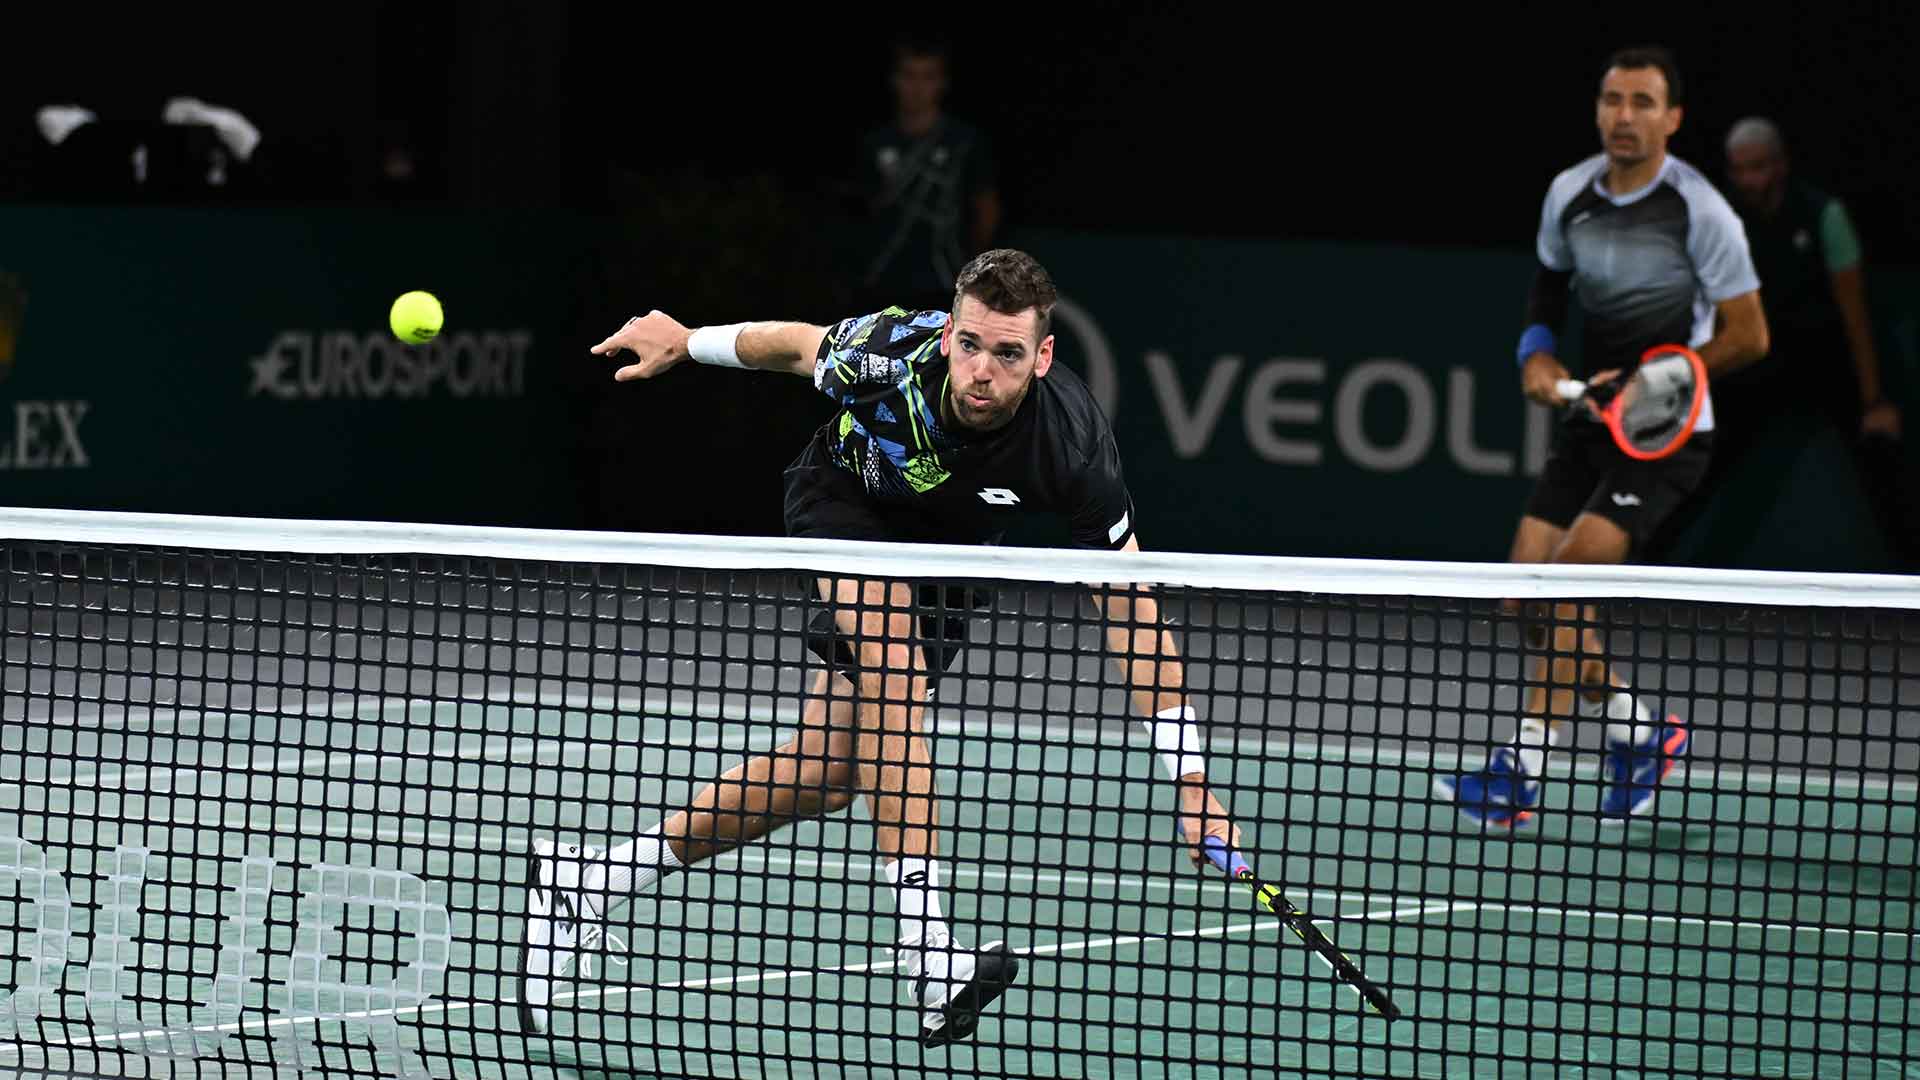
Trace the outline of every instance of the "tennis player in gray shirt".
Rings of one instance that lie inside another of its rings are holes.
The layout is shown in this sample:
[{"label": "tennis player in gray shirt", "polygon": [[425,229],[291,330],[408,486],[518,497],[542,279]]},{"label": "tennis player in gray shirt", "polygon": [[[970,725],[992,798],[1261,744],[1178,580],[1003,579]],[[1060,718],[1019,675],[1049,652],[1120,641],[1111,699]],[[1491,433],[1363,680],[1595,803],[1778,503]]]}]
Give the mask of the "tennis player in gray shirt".
[{"label": "tennis player in gray shirt", "polygon": [[[1625,49],[1609,57],[1595,101],[1602,151],[1557,175],[1545,196],[1536,246],[1539,263],[1517,352],[1523,394],[1541,404],[1560,405],[1555,383],[1572,376],[1559,357],[1558,336],[1574,299],[1583,315],[1582,378],[1601,382],[1636,366],[1645,350],[1660,345],[1686,345],[1697,351],[1712,379],[1765,356],[1770,343],[1744,225],[1702,173],[1666,150],[1682,119],[1682,86],[1677,66],[1666,49]],[[1476,825],[1509,828],[1527,823],[1540,805],[1546,752],[1567,742],[1572,717],[1604,718],[1606,756],[1598,808],[1602,822],[1619,823],[1654,810],[1657,786],[1688,747],[1689,731],[1676,715],[1661,721],[1648,695],[1637,695],[1622,672],[1606,663],[1593,608],[1564,601],[1529,614],[1527,687],[1515,742],[1496,750],[1484,769],[1436,780],[1436,791]],[[1633,561],[1650,533],[1697,490],[1712,453],[1714,419],[1710,388],[1692,437],[1679,451],[1657,460],[1639,461],[1619,451],[1602,423],[1583,405],[1569,409],[1519,523],[1510,553],[1511,562],[1622,563]]]}]

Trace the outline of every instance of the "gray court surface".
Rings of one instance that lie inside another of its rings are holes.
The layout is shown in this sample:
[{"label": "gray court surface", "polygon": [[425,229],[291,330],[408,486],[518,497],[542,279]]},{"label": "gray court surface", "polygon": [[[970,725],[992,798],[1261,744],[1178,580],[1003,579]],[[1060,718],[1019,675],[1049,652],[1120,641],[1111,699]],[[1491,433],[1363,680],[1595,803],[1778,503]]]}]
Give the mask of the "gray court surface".
[{"label": "gray court surface", "polygon": [[1250,856],[1400,1003],[1402,1021],[1374,1017],[1240,887],[1190,865],[1173,835],[1172,800],[1074,591],[1001,588],[926,718],[939,781],[950,913],[965,941],[1005,940],[1024,959],[1023,977],[966,1045],[924,1052],[891,951],[894,918],[864,804],[689,870],[613,914],[611,949],[561,989],[552,1033],[529,1037],[512,1010],[530,839],[617,844],[686,802],[708,777],[789,737],[797,720],[805,602],[775,576],[405,560],[317,568],[237,559],[67,558],[23,546],[8,553],[0,740],[0,994],[0,1072],[156,1077],[295,1076],[577,1077],[1920,1076],[1914,881],[1920,722],[1920,620],[1910,614],[1639,603],[1608,608],[1608,646],[1638,687],[1695,727],[1695,745],[1647,820],[1601,825],[1596,724],[1552,764],[1543,812],[1519,834],[1482,834],[1432,796],[1433,778],[1479,764],[1491,739],[1510,739],[1521,671],[1520,629],[1488,602],[1306,596],[1168,597],[1211,739],[1212,784],[1245,832]]}]

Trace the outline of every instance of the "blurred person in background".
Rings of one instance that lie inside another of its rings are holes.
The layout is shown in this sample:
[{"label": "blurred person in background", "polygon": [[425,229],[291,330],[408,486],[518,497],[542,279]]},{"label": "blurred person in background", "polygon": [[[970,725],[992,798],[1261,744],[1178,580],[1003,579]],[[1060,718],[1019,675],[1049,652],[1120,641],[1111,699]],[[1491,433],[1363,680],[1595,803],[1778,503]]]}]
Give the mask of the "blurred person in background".
[{"label": "blurred person in background", "polygon": [[[1702,490],[1716,490],[1742,463],[1764,466],[1770,474],[1786,470],[1821,424],[1832,424],[1850,450],[1877,523],[1903,568],[1920,569],[1920,514],[1902,467],[1903,414],[1887,395],[1866,297],[1861,243],[1843,201],[1791,174],[1784,137],[1773,121],[1755,115],[1732,125],[1724,145],[1731,200],[1748,236],[1772,333],[1772,351],[1766,361],[1714,383],[1715,399],[1736,403],[1726,408],[1715,459]],[[1741,505],[1723,506],[1716,533],[1735,538],[1757,528],[1773,501],[1747,493]],[[1662,537],[1669,542],[1701,508],[1698,502]],[[1781,417],[1809,420],[1800,429],[1782,431]]]},{"label": "blurred person in background", "polygon": [[109,100],[64,100],[45,103],[33,113],[39,148],[35,190],[41,198],[124,201],[217,198],[245,189],[262,136],[260,130],[236,108],[207,103],[193,96],[175,95],[162,102],[139,94],[131,99],[108,96]]},{"label": "blurred person in background", "polygon": [[943,310],[949,305],[957,272],[975,255],[991,248],[1002,216],[991,140],[976,127],[943,111],[949,84],[949,54],[944,44],[910,35],[895,44],[891,79],[895,119],[865,134],[858,157],[860,198],[868,218],[860,291],[875,301],[903,305],[911,309]]}]

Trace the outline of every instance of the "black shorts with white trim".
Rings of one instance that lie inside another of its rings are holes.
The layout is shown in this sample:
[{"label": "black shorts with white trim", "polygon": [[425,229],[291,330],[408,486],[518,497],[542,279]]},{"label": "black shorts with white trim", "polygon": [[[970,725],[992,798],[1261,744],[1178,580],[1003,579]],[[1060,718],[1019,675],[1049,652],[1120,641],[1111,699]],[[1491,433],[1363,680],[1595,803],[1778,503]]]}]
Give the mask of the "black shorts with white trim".
[{"label": "black shorts with white trim", "polygon": [[[811,442],[784,474],[784,516],[787,535],[797,537],[916,543],[999,543],[1003,534],[961,534],[962,526],[883,504],[870,497],[857,477],[832,462],[815,440]],[[923,650],[930,687],[951,669],[967,639],[968,620],[974,612],[992,607],[992,590],[949,584],[916,583],[913,613],[917,632],[913,642]],[[852,677],[859,671],[857,643],[837,627],[833,609],[824,599],[806,620],[805,643],[809,652],[833,669]],[[817,578],[807,577],[803,586],[808,594],[815,594]]]},{"label": "black shorts with white trim", "polygon": [[1558,426],[1548,460],[1526,504],[1525,513],[1562,529],[1569,528],[1581,513],[1591,513],[1617,524],[1633,540],[1629,558],[1635,557],[1655,529],[1697,492],[1712,457],[1713,432],[1695,432],[1683,447],[1664,458],[1647,461],[1634,459],[1621,452],[1603,424],[1573,417]]}]

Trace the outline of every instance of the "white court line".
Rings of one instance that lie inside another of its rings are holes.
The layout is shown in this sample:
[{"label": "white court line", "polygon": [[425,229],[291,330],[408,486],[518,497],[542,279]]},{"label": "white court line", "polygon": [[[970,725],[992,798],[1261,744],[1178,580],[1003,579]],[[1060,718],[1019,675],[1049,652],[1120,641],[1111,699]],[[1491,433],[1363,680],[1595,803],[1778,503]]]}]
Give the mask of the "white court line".
[{"label": "white court line", "polygon": [[[943,864],[943,870],[956,878],[1066,884],[1116,889],[1157,890],[1222,894],[1237,892],[1245,888],[1228,882],[1191,878],[1143,877],[1085,872],[1004,868],[950,860],[951,865]],[[735,851],[722,857],[740,860],[752,857],[768,869],[776,859],[796,868],[806,868],[835,873],[858,871],[868,874],[870,883],[877,887],[880,882],[878,861],[871,859],[835,859],[775,852]],[[1293,894],[1316,900],[1368,903],[1376,902],[1377,895],[1326,890],[1309,890]],[[1041,899],[1083,899],[1047,896]],[[810,879],[794,878],[789,880],[802,881]]]},{"label": "white court line", "polygon": [[[1815,925],[1780,924],[1771,922],[1620,911],[1573,909],[1479,900],[1472,905],[1477,909],[1502,911],[1537,917],[1624,921],[1727,928],[1735,930],[1758,929],[1764,932],[1817,933],[1822,935],[1861,936],[1892,939],[1920,940],[1920,931],[1909,929],[1900,931]],[[1662,944],[1651,941],[1625,944],[1641,944],[1651,947]]]},{"label": "white court line", "polygon": [[[1872,936],[1920,940],[1920,930],[1901,931],[1786,924],[1661,914],[1548,907],[1490,900],[1452,900],[1428,897],[1402,899],[1402,893],[1360,893],[1323,889],[1286,890],[1289,897],[1338,903],[1395,904],[1386,910],[1363,912],[1338,919],[1321,914],[1310,921],[1332,924],[1344,921],[1394,920],[1413,913],[1423,917],[1444,911],[1490,910],[1552,917],[1600,919],[1717,926],[1735,929]],[[1165,889],[1176,892],[1239,893],[1243,886],[1205,879],[1179,879],[1040,870],[1035,871],[981,867],[971,863],[954,863],[951,874],[987,880],[1010,880],[1092,885],[1112,888]],[[780,852],[734,851],[721,858],[754,858],[764,865],[776,861],[833,872],[858,870],[877,875],[877,863],[869,859],[826,859]]]},{"label": "white court line", "polygon": [[[441,705],[427,699],[385,698],[373,709],[357,707],[352,715],[339,715],[329,707],[309,706],[302,708],[247,709],[173,706],[174,719],[188,712],[195,712],[203,719],[209,715],[220,715],[229,721],[262,717],[321,719],[353,721],[378,718],[392,712],[409,710],[413,704],[424,703],[438,709]],[[129,778],[145,778],[152,775],[256,770],[255,762],[243,766],[223,765],[129,765],[116,770],[40,778],[0,777],[0,786],[44,783],[53,786],[69,786],[79,782],[100,786],[117,786]],[[185,739],[201,739],[206,736],[186,735],[170,732],[161,737]],[[333,752],[319,760],[329,761],[345,756],[352,756],[354,752]],[[301,760],[314,759],[316,755],[309,753]]]},{"label": "white court line", "polygon": [[[1571,918],[1611,918],[1797,932],[1816,931],[1913,939],[1913,933],[1830,927],[1812,927],[1633,913],[1571,910],[1488,901],[1428,900],[1360,914],[1361,921],[1390,921],[1477,910],[1495,910]],[[298,1016],[169,1030],[126,1033],[35,1044],[41,1046],[80,1046],[207,1033],[214,1034],[264,1030],[310,1023],[371,1019],[381,1017],[442,1015],[509,1003],[504,1001],[448,1001],[401,1008],[312,1016]],[[553,995],[552,1003],[592,1001],[677,990],[698,990],[801,981],[829,975],[871,973],[895,969],[900,961],[892,960],[819,969],[795,969],[667,983],[653,986],[600,988]],[[1154,935],[1140,934],[1062,942],[1013,950],[1016,956],[1066,955],[1145,944],[1249,934],[1285,926],[1279,919],[1263,919]],[[1311,921],[1331,924],[1337,920],[1322,917]]]},{"label": "white court line", "polygon": [[[309,1023],[360,1020],[385,1017],[441,1015],[468,1011],[485,1006],[504,1006],[509,1002],[449,1001],[394,1009],[368,1010],[320,1016],[298,1016],[169,1030],[159,1030],[43,1042],[35,1046],[83,1046],[161,1038],[267,1030]],[[667,991],[711,989],[799,981],[840,974],[860,974],[889,971],[899,967],[898,959],[820,969],[798,969],[668,983],[655,986],[602,988],[553,995],[552,1003],[600,1000]],[[1142,943],[1233,936],[1281,927],[1279,919],[1269,919],[1178,931],[1162,935],[1134,935],[1057,943],[1012,951],[1017,956],[1038,956],[1090,952]]]},{"label": "white court line", "polygon": [[[110,723],[129,724],[171,721],[190,715],[204,717],[209,714],[243,717],[261,716],[320,719],[366,719],[405,707],[416,702],[431,702],[433,699],[396,697],[382,693],[316,690],[307,693],[328,696],[326,704],[308,705],[296,708],[284,705],[269,707],[201,704],[189,705],[56,699],[49,704],[95,705],[99,715],[84,722],[74,716],[75,725],[83,723],[89,727],[104,727]],[[372,709],[358,703],[352,704],[350,715],[340,715],[331,699],[337,696],[380,700]],[[108,710],[121,710],[123,715],[108,718]],[[145,734],[153,733],[143,729],[126,728]],[[161,732],[165,735],[177,734],[173,732]]]},{"label": "white court line", "polygon": [[[161,1030],[72,1039],[42,1044],[48,1046],[79,1046],[191,1035],[197,1033],[230,1033],[329,1021],[454,1013],[503,1002],[450,1001],[412,1007],[315,1016],[300,1016],[173,1030]],[[804,980],[831,974],[855,974],[892,970],[900,963],[895,959],[824,969],[800,969],[670,983],[653,986],[607,988],[554,995],[554,1003],[676,990],[703,989]],[[1273,918],[1155,935],[1141,934],[1053,943],[1012,951],[1021,956],[1065,955],[1157,942],[1232,936],[1285,925]],[[1077,874],[1055,871],[1017,871],[1010,868],[1001,875],[1008,879],[1078,881],[1089,884],[1115,883],[1145,888],[1159,883],[1154,879],[1131,879],[1115,875]],[[1442,901],[1364,913],[1361,920],[1396,919],[1408,914],[1422,915],[1459,906],[1459,902]],[[835,870],[853,866],[853,860],[825,860],[801,856],[788,858],[791,864],[809,863],[819,869]],[[1369,901],[1368,895],[1315,891],[1303,895]],[[1224,883],[1187,883],[1201,891],[1228,891]],[[995,875],[967,866],[982,878]],[[1321,918],[1312,921],[1333,924],[1333,919]],[[967,876],[958,866],[954,876]]]},{"label": "white court line", "polygon": [[[425,751],[399,754],[367,750],[282,753],[269,760],[254,759],[240,764],[221,763],[132,766],[100,773],[75,773],[38,778],[0,777],[0,786],[48,785],[53,787],[118,785],[130,778],[208,774],[304,772],[314,769],[331,769],[338,763],[355,770],[363,763],[419,763],[426,760],[504,760],[517,763],[543,763],[556,756],[565,757],[569,752],[643,750],[653,748],[761,751],[769,748],[755,743],[772,743],[778,732],[752,733],[744,739],[723,736],[717,739],[667,737],[639,743],[619,743],[562,736],[491,736],[476,750],[472,747],[432,747]],[[660,713],[640,713],[639,718],[669,722],[688,722],[702,717]],[[435,739],[474,739],[482,733],[454,731],[436,732]],[[435,707],[449,707],[459,703],[441,703]],[[545,744],[548,749],[525,750]]]},{"label": "white court line", "polygon": [[[1445,751],[1431,753],[1380,746],[1356,747],[1315,738],[1288,738],[1208,734],[1209,753],[1226,747],[1240,759],[1303,761],[1324,760],[1448,770],[1458,769],[1470,755]],[[930,732],[999,738],[1011,736],[1031,744],[1072,749],[1096,746],[1146,750],[1149,744],[1104,728],[1055,727],[1026,721],[960,719],[958,723],[943,721],[936,715],[929,724]],[[1920,794],[1920,783],[1878,778],[1684,762],[1675,770],[1682,775],[1741,782],[1757,778],[1769,786],[1813,784]],[[692,705],[699,718],[791,726],[799,724],[799,710],[790,704],[769,708],[733,705],[701,705],[697,701]],[[634,707],[634,702],[610,697],[570,694],[540,702],[537,707],[609,713]],[[1557,777],[1598,777],[1602,771],[1596,755],[1585,755],[1574,763],[1565,753],[1548,759],[1547,772]],[[674,710],[664,718],[687,719],[684,709],[670,699],[663,705],[653,698],[642,702],[643,708]],[[976,714],[984,711],[971,706],[934,704],[935,714],[946,708]],[[710,691],[738,695],[742,691]]]},{"label": "white court line", "polygon": [[[486,759],[535,764],[598,748],[631,749],[629,745],[547,736],[525,736],[512,739],[492,739],[477,747],[455,749],[454,760]],[[1770,930],[1818,931],[1824,933],[1884,935],[1894,937],[1912,937],[1909,933],[1830,927],[1801,927],[1736,920],[1697,919],[1692,917],[1615,912],[1584,912],[1577,909],[1537,908],[1524,905],[1481,903],[1477,907],[1567,917],[1611,918],[1740,928],[1757,926]],[[1131,879],[1119,876],[1057,874],[1009,871],[1003,879],[1095,885],[1106,887],[1150,889],[1162,886],[1160,879]],[[330,769],[338,761],[357,768],[362,762],[418,762],[419,755],[397,757],[361,751],[303,755],[291,760],[292,769],[303,772],[317,764]],[[289,761],[284,755],[266,764],[251,762],[244,766],[189,766],[153,767],[146,772],[187,773],[246,771],[285,772]],[[749,735],[744,746],[727,744],[740,740],[668,737],[663,740],[649,740],[650,747],[745,750],[754,749],[755,736]],[[691,711],[640,714],[646,719],[679,722],[709,718],[711,713],[741,712],[750,720],[754,710],[730,710],[724,706],[702,708],[696,704]],[[1311,900],[1371,902],[1375,894],[1357,894],[1326,890],[1313,890],[1300,894]],[[861,867],[873,874],[873,862],[811,860],[816,868],[851,869]],[[107,782],[99,777],[68,777],[34,781],[58,785],[96,785]],[[579,708],[575,704],[547,705],[503,701],[487,703],[516,708]],[[411,833],[391,829],[392,836],[434,838],[431,832]],[[983,725],[962,721],[958,728],[967,733],[978,733]],[[426,702],[436,708],[480,704],[464,702]],[[769,857],[759,852],[735,852],[723,857]],[[380,830],[348,829],[350,835],[371,831],[370,839],[381,839]],[[1050,735],[1059,734],[1036,725],[1025,725],[1027,730]],[[987,722],[987,729],[1005,728],[1005,722]],[[1104,741],[1132,745],[1108,736]],[[342,831],[336,826],[325,831],[330,835]],[[395,699],[404,705],[420,699]],[[500,848],[511,847],[502,835]],[[1077,729],[1069,734],[1082,736],[1087,732]],[[142,767],[132,767],[122,772],[142,771]],[[770,742],[774,732],[760,737]],[[791,859],[791,865],[803,865],[799,859]],[[1085,743],[1067,742],[1068,746]]]},{"label": "white court line", "polygon": [[[1054,871],[1002,870],[957,862],[950,870],[955,876],[979,879],[1079,885],[1113,889],[1162,890],[1173,892],[1233,892],[1226,884],[1184,879]],[[1475,901],[1473,907],[1561,917],[1584,917],[1733,927],[1759,927],[1770,930],[1912,937],[1911,933],[1762,923],[1742,920],[1718,920],[1668,915],[1594,911]],[[490,835],[478,830],[467,833],[380,827],[326,825],[316,831],[325,836],[394,843],[432,843],[444,841],[451,852],[455,840],[471,841],[470,850],[524,851],[502,831],[493,847],[484,849],[479,842]],[[755,850],[735,850],[717,857],[718,863],[754,861],[767,868],[778,862],[794,867],[837,872],[857,871],[874,878],[879,866],[873,859],[833,859]],[[1361,893],[1311,888],[1291,894],[1313,902],[1370,903],[1383,899],[1392,900],[1395,894]],[[214,823],[197,817],[157,819],[149,817],[144,822],[209,826]],[[555,748],[547,746],[535,754],[536,758],[550,757]],[[511,749],[528,749],[525,743]]]},{"label": "white court line", "polygon": [[[1222,894],[1240,891],[1238,885],[1203,879],[1124,875],[1052,870],[1030,870],[956,862],[946,871],[955,878],[989,881],[1023,882],[1180,893]],[[526,847],[502,833],[496,836],[482,831],[436,831],[411,828],[326,825],[297,835],[294,839],[342,838],[394,844],[441,844],[449,853],[480,851],[507,854],[525,852]],[[776,861],[791,867],[838,873],[857,871],[869,876],[868,884],[879,885],[878,862],[872,859],[839,859],[752,850],[738,850],[722,854],[713,861],[723,870],[727,864],[751,860],[768,870]],[[1293,894],[1311,899],[1345,903],[1369,903],[1381,895],[1316,889]],[[177,820],[148,817],[140,823],[214,826],[214,822],[202,819]],[[797,883],[830,880],[813,877],[784,877],[777,880]],[[496,883],[460,880],[458,884],[475,885]],[[497,884],[518,888],[517,883],[508,880]],[[494,840],[494,844],[482,847],[481,840]],[[1081,899],[1049,896],[1043,899]],[[464,840],[469,846],[454,846]],[[220,827],[232,827],[223,820]]]},{"label": "white court line", "polygon": [[[1433,901],[1398,907],[1382,912],[1364,912],[1356,917],[1361,921],[1374,921],[1381,920],[1394,921],[1407,916],[1422,919],[1434,914],[1451,914],[1465,910],[1473,910],[1483,906],[1483,902],[1471,900]],[[1329,917],[1310,918],[1310,922],[1333,924],[1339,921]]]},{"label": "white court line", "polygon": [[[1525,914],[1530,916],[1708,926],[1742,930],[1920,939],[1920,930],[1896,931],[1604,910],[1563,908],[1488,900],[1421,900],[1379,912],[1363,912],[1341,920],[1322,915],[1312,919],[1316,922],[1392,919],[1415,913],[1423,917],[1440,911],[1483,910]],[[1028,870],[956,861],[948,870],[954,878],[1063,884],[1104,888],[1213,894],[1240,892],[1240,886],[1204,879],[1125,875],[1052,870]],[[826,858],[775,851],[737,850],[716,857],[715,864],[754,862],[769,870],[774,863],[837,874],[855,871],[868,875],[877,886],[878,861],[868,858]],[[328,826],[318,830],[328,836],[391,842],[469,839],[477,841],[486,834],[433,833],[427,830]],[[1320,888],[1288,891],[1289,896],[1336,903],[1399,903],[1400,894],[1352,892]],[[502,835],[497,850],[524,850]],[[826,879],[793,877],[780,880],[799,882]]]},{"label": "white court line", "polygon": [[[1208,751],[1227,746],[1238,757],[1262,760],[1326,760],[1458,770],[1471,755],[1447,751],[1429,752],[1377,746],[1356,747],[1317,739],[1208,734]],[[936,718],[928,725],[933,732],[1015,738],[1047,746],[1085,748],[1093,745],[1146,749],[1144,744],[1101,728],[1059,728],[1015,719],[963,720],[955,725]],[[1825,784],[1920,794],[1920,783],[1871,777],[1801,772],[1708,763],[1681,763],[1676,773],[1739,781],[1757,778],[1770,785]],[[693,706],[701,718],[794,726],[799,720],[799,708],[785,704],[771,708],[734,705],[699,705]],[[635,707],[635,701],[611,697],[568,694],[539,702],[539,707],[611,713]],[[1602,767],[1598,760],[1570,762],[1567,754],[1549,757],[1547,773],[1559,777],[1598,777]],[[947,709],[978,713],[984,710],[965,705],[934,703],[934,713]],[[663,706],[651,697],[640,704],[647,709],[676,708],[670,698]],[[745,691],[706,691],[733,696]]]},{"label": "white court line", "polygon": [[[348,771],[390,763],[412,765],[423,762],[421,754],[396,754],[368,751],[335,751],[277,755],[269,760],[252,760],[237,764],[220,763],[203,765],[131,766],[119,773],[0,779],[0,785],[23,786],[31,784],[53,787],[94,787],[120,783],[136,772],[143,779],[158,775],[172,776],[207,774],[226,775],[238,773],[304,773],[316,770],[332,771],[336,766],[345,766]],[[576,740],[560,742],[532,737],[503,738],[495,737],[478,746],[433,750],[433,761],[489,760],[521,764],[536,764],[580,754],[599,745]]]},{"label": "white court line", "polygon": [[[482,700],[443,701],[423,698],[383,699],[378,714],[422,704],[431,708],[496,707],[615,713],[632,708],[637,718],[673,721],[721,720],[770,725],[798,725],[798,710],[791,706],[768,708],[674,702],[655,697],[632,701],[570,694],[559,699],[525,700],[519,695],[495,693]],[[1459,768],[1466,757],[1453,752],[1426,753],[1382,747],[1354,747],[1311,739],[1268,739],[1242,735],[1209,737],[1209,751],[1230,746],[1233,756],[1243,760],[1336,761],[1449,770]],[[1861,776],[1797,772],[1706,763],[1682,763],[1676,771],[1684,779],[1701,778],[1705,792],[1740,793],[1754,780],[1770,788],[1785,786],[1804,790],[1808,785],[1920,795],[1920,783]],[[956,722],[934,718],[928,725],[932,733],[1023,740],[1026,744],[1066,749],[1113,748],[1147,750],[1145,742],[1101,728],[1060,728],[1020,721],[960,719]],[[104,784],[132,774],[233,771],[234,766],[130,766],[119,774],[99,774]],[[1565,754],[1549,758],[1548,774],[1560,777],[1600,775],[1598,762],[1570,764]],[[756,747],[730,745],[724,738],[719,742],[669,742],[673,748],[748,750]],[[348,720],[365,718],[297,711],[258,713]],[[363,751],[330,753],[324,763],[370,754]],[[573,744],[626,746],[622,744],[588,744],[559,735],[526,738],[565,740]],[[251,715],[234,710],[204,710],[234,716]],[[12,778],[0,778],[0,785],[28,782]],[[36,782],[60,784],[77,778],[71,777]],[[1675,790],[1696,790],[1680,782]],[[1738,787],[1722,787],[1730,780]]]}]

